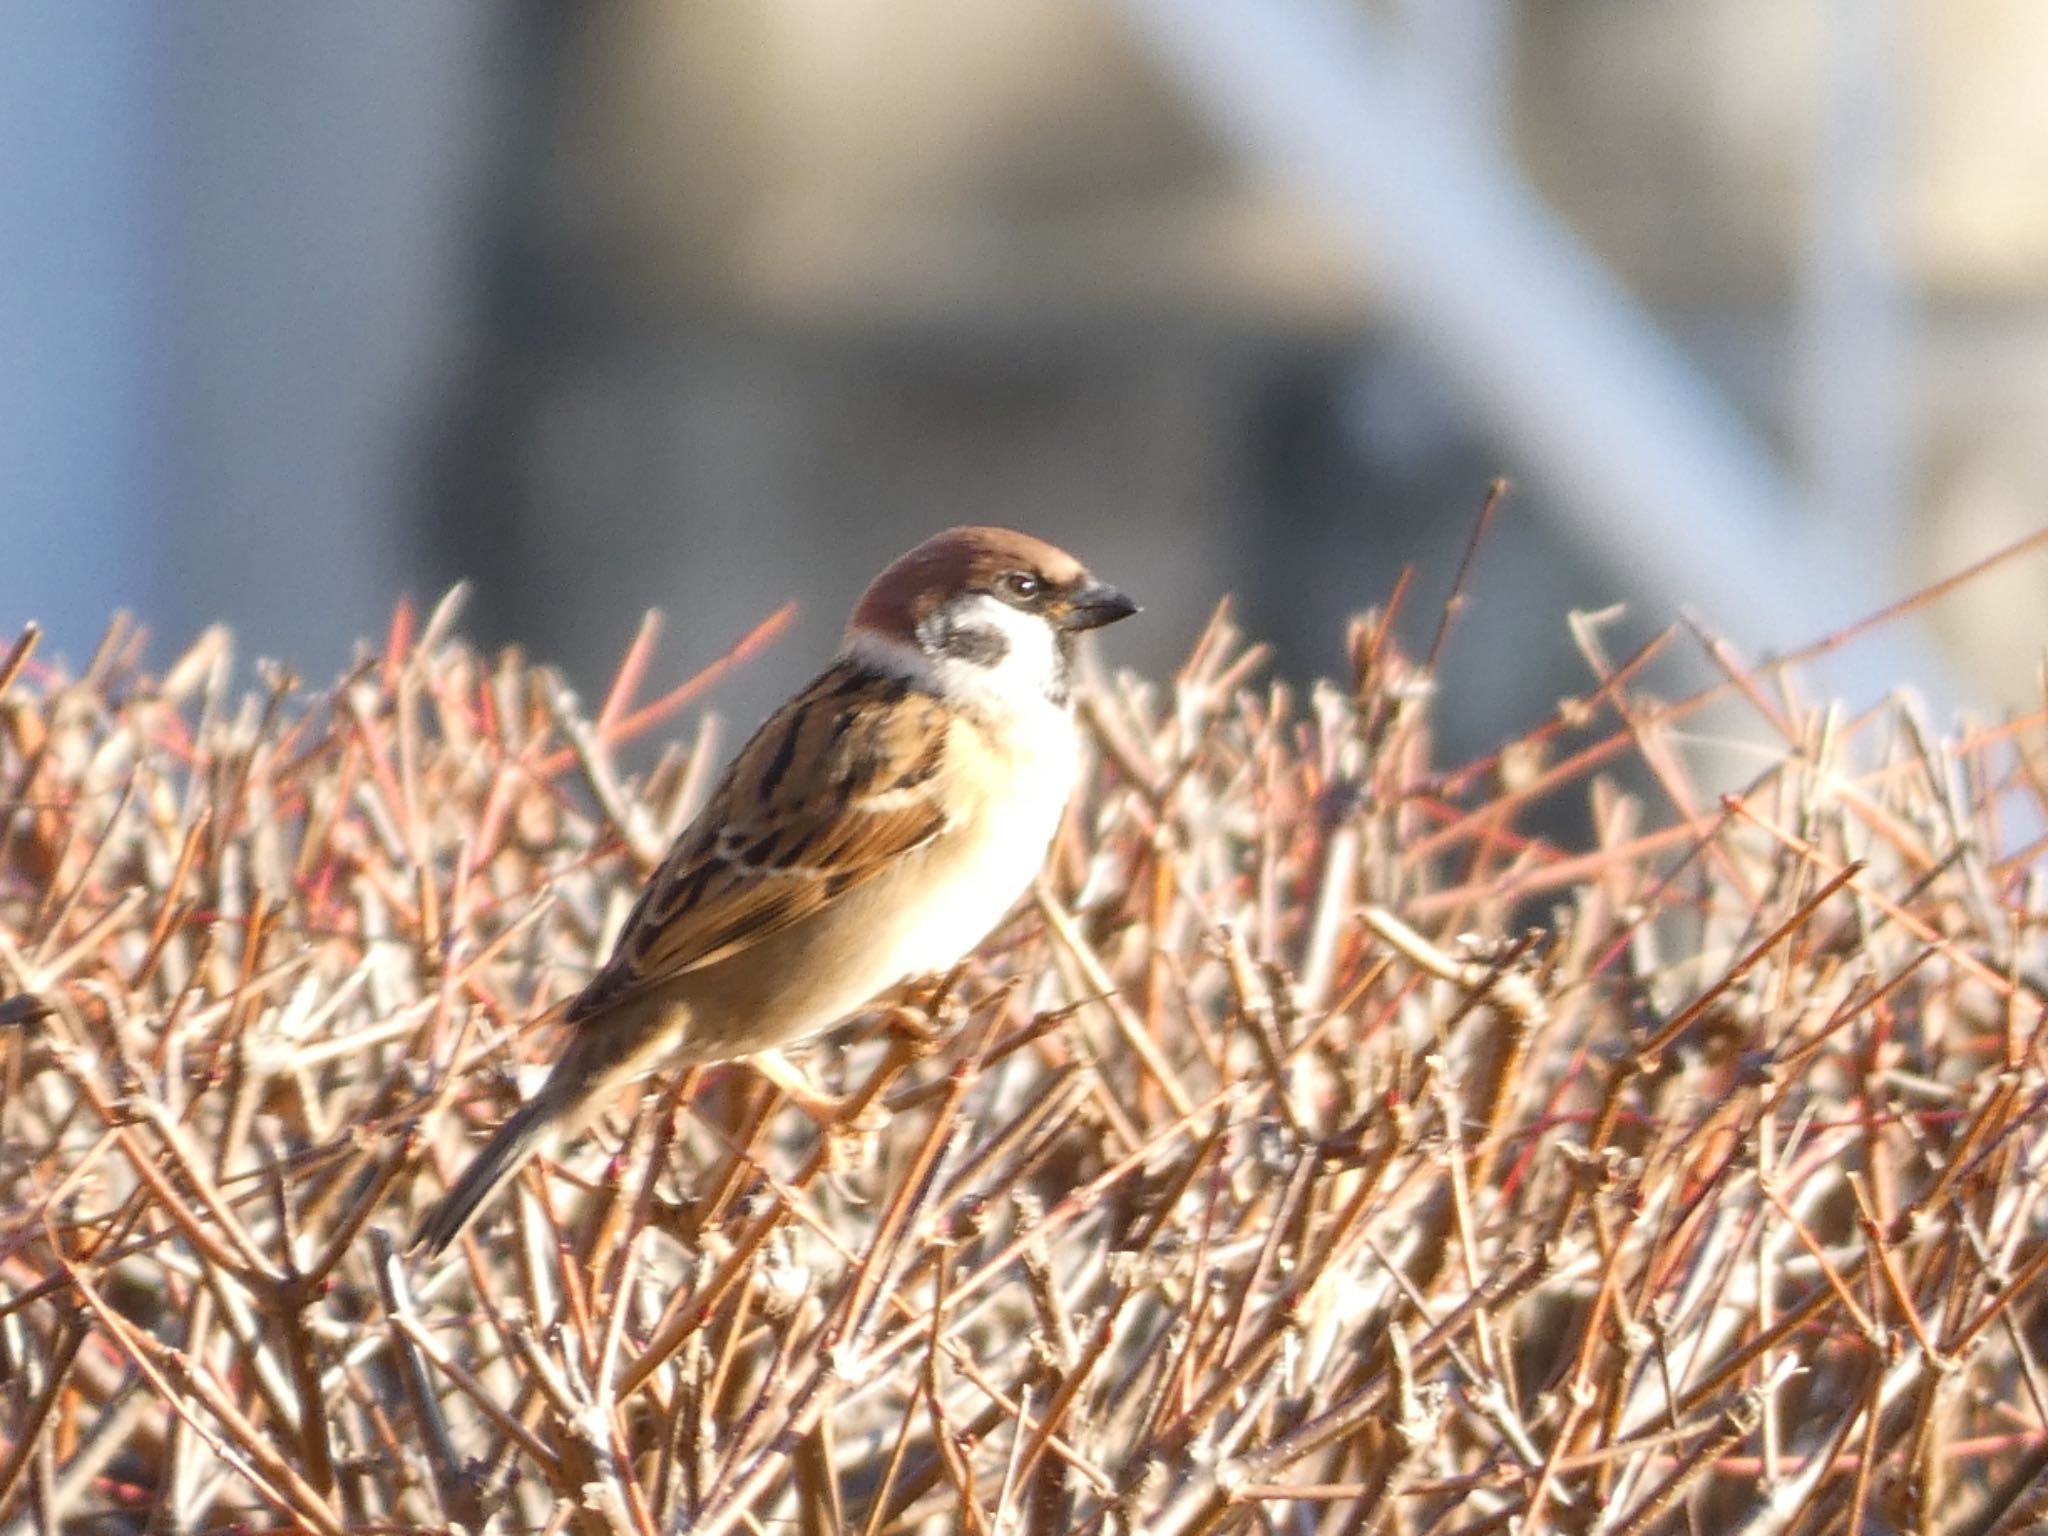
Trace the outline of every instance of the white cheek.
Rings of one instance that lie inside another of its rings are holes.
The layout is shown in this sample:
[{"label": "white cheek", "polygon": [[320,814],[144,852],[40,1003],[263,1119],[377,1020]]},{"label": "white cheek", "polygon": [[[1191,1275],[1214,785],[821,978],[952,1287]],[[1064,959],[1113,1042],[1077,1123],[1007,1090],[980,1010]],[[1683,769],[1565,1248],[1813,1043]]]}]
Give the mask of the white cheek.
[{"label": "white cheek", "polygon": [[850,635],[846,653],[862,661],[909,678],[944,697],[977,710],[1002,733],[1010,750],[1032,764],[1032,776],[1063,804],[1078,775],[1079,749],[1071,709],[1061,697],[1064,671],[1056,633],[1049,624],[982,593],[958,600],[950,616],[957,623],[999,631],[1006,643],[1002,658],[989,665],[865,632]]},{"label": "white cheek", "polygon": [[1056,633],[1050,624],[986,594],[976,594],[954,603],[950,615],[955,626],[994,630],[1005,639],[1003,658],[991,665],[940,653],[931,658],[932,675],[943,691],[963,699],[980,699],[1027,717],[1045,709],[1064,714],[1064,708],[1049,697],[1062,678]]}]

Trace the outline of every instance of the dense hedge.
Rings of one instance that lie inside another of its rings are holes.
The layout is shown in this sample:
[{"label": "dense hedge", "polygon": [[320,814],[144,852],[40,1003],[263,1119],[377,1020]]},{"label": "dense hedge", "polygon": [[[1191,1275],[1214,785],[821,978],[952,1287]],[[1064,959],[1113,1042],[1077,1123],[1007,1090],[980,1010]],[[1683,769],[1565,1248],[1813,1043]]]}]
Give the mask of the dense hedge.
[{"label": "dense hedge", "polygon": [[[156,677],[118,628],[81,677],[43,671],[28,637],[0,667],[0,1524],[12,1529],[503,1530],[1361,1532],[2021,1529],[2043,1467],[2041,1112],[2040,887],[2015,830],[2043,823],[2040,720],[1942,742],[1899,706],[1858,718],[1796,705],[1773,669],[1664,705],[1639,692],[1639,657],[1609,668],[1498,757],[1449,771],[1432,760],[1429,677],[1369,618],[1349,635],[1349,676],[1301,696],[1274,684],[1221,614],[1178,677],[1098,685],[1087,706],[1101,761],[1040,890],[961,973],[808,1058],[848,1099],[825,1130],[742,1068],[652,1084],[564,1163],[536,1168],[439,1263],[398,1252],[415,1219],[552,1050],[544,1012],[600,959],[637,882],[699,801],[722,749],[701,724],[637,781],[612,766],[618,745],[681,728],[688,691],[636,707],[651,630],[594,718],[519,655],[483,656],[451,636],[446,608],[323,692],[269,674],[245,693],[216,634]],[[1533,816],[1564,803],[1592,830],[1569,848]],[[1693,735],[1714,707],[1713,735],[1747,743],[1708,760]]]}]

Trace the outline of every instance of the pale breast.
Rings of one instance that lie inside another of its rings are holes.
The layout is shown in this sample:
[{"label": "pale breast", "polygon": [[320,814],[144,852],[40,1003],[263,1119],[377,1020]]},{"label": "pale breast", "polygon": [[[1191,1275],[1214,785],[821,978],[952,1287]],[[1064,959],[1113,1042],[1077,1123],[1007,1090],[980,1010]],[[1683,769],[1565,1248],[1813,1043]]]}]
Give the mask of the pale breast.
[{"label": "pale breast", "polygon": [[921,869],[905,871],[905,883],[920,886],[905,902],[919,911],[918,921],[907,924],[893,961],[902,977],[951,967],[988,934],[1027,889],[1041,868],[1075,783],[1070,725],[1066,766],[1052,763],[1021,778],[1015,791],[992,803],[979,817],[932,849]]},{"label": "pale breast", "polygon": [[1007,771],[956,786],[968,806],[952,828],[820,912],[751,949],[744,957],[707,968],[689,980],[686,1055],[705,1060],[729,1053],[729,1043],[744,1038],[748,1050],[789,1043],[823,1031],[906,979],[949,969],[974,948],[1028,889],[1043,863],[1078,776],[1080,746],[1066,712],[1049,710],[1028,739],[1009,744],[999,759]]}]

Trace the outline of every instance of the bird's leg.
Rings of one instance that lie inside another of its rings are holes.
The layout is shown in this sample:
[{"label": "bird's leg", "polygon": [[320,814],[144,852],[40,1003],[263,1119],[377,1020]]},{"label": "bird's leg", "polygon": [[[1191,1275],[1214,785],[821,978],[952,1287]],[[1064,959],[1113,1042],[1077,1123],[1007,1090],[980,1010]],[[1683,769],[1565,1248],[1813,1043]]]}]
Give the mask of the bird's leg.
[{"label": "bird's leg", "polygon": [[822,1126],[829,1127],[841,1119],[847,1100],[842,1096],[835,1096],[816,1086],[807,1074],[778,1049],[769,1049],[750,1056],[749,1063],[787,1098]]},{"label": "bird's leg", "polygon": [[[873,1137],[888,1124],[890,1116],[878,1093],[885,1079],[893,1075],[886,1067],[863,1086],[840,1097],[819,1090],[802,1070],[778,1050],[771,1049],[750,1057],[750,1063],[815,1123],[826,1142],[828,1178],[873,1165],[878,1144]],[[900,1055],[906,1048],[896,1043],[891,1051]]]},{"label": "bird's leg", "polygon": [[899,1000],[880,1009],[880,1026],[890,1041],[890,1060],[871,1077],[867,1086],[841,1097],[824,1092],[779,1049],[764,1050],[748,1058],[755,1069],[827,1132],[861,1134],[879,1129],[889,1118],[878,1091],[914,1061],[930,1054],[959,1026],[963,1009],[954,990],[967,965],[964,961],[950,972],[906,985]]},{"label": "bird's leg", "polygon": [[750,1056],[749,1063],[829,1135],[834,1138],[863,1137],[886,1126],[889,1116],[874,1090],[890,1074],[886,1068],[870,1084],[843,1095],[833,1095],[819,1088],[805,1072],[780,1051],[772,1049]]},{"label": "bird's leg", "polygon": [[892,1041],[928,1048],[939,1040],[941,1031],[932,1013],[912,999],[907,998],[880,1011],[880,1029]]},{"label": "bird's leg", "polygon": [[960,1024],[960,1008],[956,993],[956,985],[967,969],[967,962],[963,961],[950,971],[922,978],[907,985],[900,1000],[884,1011],[883,1025],[892,1036],[927,1052]]}]

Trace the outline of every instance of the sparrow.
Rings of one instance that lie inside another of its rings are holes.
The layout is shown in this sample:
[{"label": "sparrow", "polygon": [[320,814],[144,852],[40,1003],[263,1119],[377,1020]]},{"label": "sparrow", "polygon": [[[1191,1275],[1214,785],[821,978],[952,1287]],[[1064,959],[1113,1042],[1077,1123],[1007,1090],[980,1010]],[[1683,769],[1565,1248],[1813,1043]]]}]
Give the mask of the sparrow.
[{"label": "sparrow", "polygon": [[415,1242],[441,1252],[535,1153],[556,1150],[580,1132],[627,1082],[657,1068],[742,1058],[815,1036],[899,983],[953,967],[994,928],[1038,874],[1081,773],[1081,744],[1071,702],[1076,651],[1082,634],[1137,613],[1137,604],[1054,545],[1007,528],[961,527],[938,534],[885,568],[858,600],[834,663],[758,728],[641,892],[607,961],[566,1007],[567,1041],[543,1086],[502,1124],[422,1224]]}]

